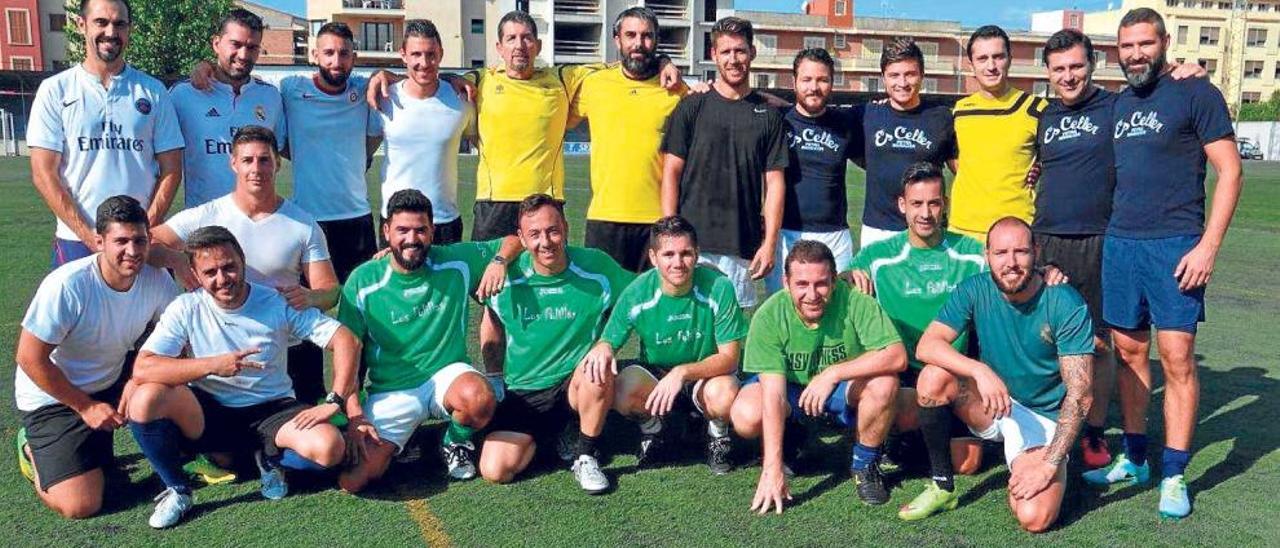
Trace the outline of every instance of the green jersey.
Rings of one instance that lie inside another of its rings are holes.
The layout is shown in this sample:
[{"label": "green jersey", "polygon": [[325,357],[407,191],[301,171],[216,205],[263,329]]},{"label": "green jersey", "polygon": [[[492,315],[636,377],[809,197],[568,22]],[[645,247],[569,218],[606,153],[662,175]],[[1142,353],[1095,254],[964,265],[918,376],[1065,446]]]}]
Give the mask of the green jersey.
[{"label": "green jersey", "polygon": [[958,332],[974,327],[981,344],[980,357],[1004,382],[1012,399],[1045,416],[1056,419],[1066,390],[1060,377],[1059,356],[1092,354],[1094,350],[1093,328],[1086,304],[1076,290],[1067,285],[1045,286],[1028,302],[1017,304],[1009,303],[989,275],[979,274],[959,284],[939,313],[937,320]]},{"label": "green jersey", "polygon": [[442,368],[453,363],[469,363],[466,348],[466,336],[469,296],[475,292],[485,269],[500,245],[500,239],[489,242],[430,246],[424,265],[412,272],[402,273],[395,270],[390,255],[364,262],[352,272],[342,289],[337,318],[361,340],[368,377],[368,392],[374,393],[415,388],[423,384]]},{"label": "green jersey", "polygon": [[615,349],[620,348],[634,331],[640,339],[642,359],[648,364],[664,369],[699,361],[718,352],[718,346],[744,338],[747,333],[747,324],[736,299],[733,286],[726,276],[711,268],[696,266],[693,272],[693,287],[684,296],[670,296],[661,292],[662,281],[658,272],[652,269],[642,274],[622,292],[601,337]]},{"label": "green jersey", "polygon": [[759,308],[751,320],[744,358],[744,370],[748,372],[783,374],[789,383],[807,385],[813,377],[828,367],[854,359],[868,351],[881,349],[902,341],[888,316],[875,300],[858,292],[842,281],[837,281],[822,319],[816,327],[810,328],[802,321],[786,291],[779,291],[767,299]]},{"label": "green jersey", "polygon": [[[909,366],[918,369],[924,366],[915,358],[915,350],[924,331],[959,283],[973,275],[987,270],[981,242],[967,236],[946,232],[941,242],[933,248],[916,248],[911,245],[906,231],[864,248],[853,258],[850,268],[866,272],[874,283],[875,297],[890,317],[902,338],[908,354]],[[967,346],[967,332],[962,332],[954,346],[962,352]]]},{"label": "green jersey", "polygon": [[598,338],[607,314],[624,288],[633,281],[635,275],[621,267],[605,253],[595,249],[568,246],[566,250],[568,261],[566,269],[557,275],[543,276],[534,272],[531,254],[525,253],[507,267],[507,285],[500,293],[489,300],[488,305],[502,322],[506,331],[505,380],[507,387],[514,390],[539,390],[555,386],[571,375],[577,364]]}]

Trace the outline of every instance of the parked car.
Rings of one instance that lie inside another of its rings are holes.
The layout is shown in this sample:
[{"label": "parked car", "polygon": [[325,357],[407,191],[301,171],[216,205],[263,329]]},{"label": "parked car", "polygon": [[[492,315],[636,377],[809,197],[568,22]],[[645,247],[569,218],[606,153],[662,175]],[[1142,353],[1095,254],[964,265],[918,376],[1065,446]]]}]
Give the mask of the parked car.
[{"label": "parked car", "polygon": [[1256,144],[1246,140],[1238,141],[1238,148],[1241,159],[1256,160],[1263,160],[1263,153]]}]

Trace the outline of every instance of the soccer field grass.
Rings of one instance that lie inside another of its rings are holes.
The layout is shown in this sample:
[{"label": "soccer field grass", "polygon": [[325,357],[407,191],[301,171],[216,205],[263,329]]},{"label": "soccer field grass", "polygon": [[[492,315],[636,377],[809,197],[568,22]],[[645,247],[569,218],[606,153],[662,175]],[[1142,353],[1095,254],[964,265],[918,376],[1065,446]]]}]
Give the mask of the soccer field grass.
[{"label": "soccer field grass", "polygon": [[[924,488],[920,474],[892,478],[892,501],[878,508],[860,505],[847,474],[848,443],[833,434],[819,439],[816,462],[791,483],[794,500],[783,515],[756,516],[747,511],[760,468],[748,465],[724,477],[713,477],[698,458],[658,470],[635,470],[635,427],[613,417],[606,432],[606,468],[617,489],[597,498],[583,494],[566,470],[539,470],[510,485],[445,482],[439,459],[432,455],[412,465],[397,465],[378,487],[359,497],[341,493],[328,484],[295,482],[290,497],[274,503],[261,499],[256,479],[196,490],[197,507],[186,522],[169,531],[153,531],[146,524],[154,496],[163,489],[126,431],[116,433],[116,457],[128,478],[110,482],[102,515],[73,523],[59,519],[41,505],[15,463],[12,441],[20,420],[12,402],[13,358],[21,317],[37,285],[47,271],[53,219],[33,189],[26,158],[2,158],[0,166],[0,281],[0,354],[7,363],[0,371],[4,452],[0,452],[0,545],[50,547],[100,545],[230,546],[395,546],[419,544],[477,546],[701,545],[828,546],[872,544],[895,546],[1005,546],[1032,542],[1078,546],[1278,546],[1280,540],[1280,427],[1270,421],[1280,418],[1280,365],[1268,340],[1280,312],[1280,299],[1269,281],[1280,269],[1280,164],[1245,163],[1245,192],[1208,293],[1208,322],[1202,326],[1199,347],[1202,396],[1193,458],[1187,476],[1196,502],[1195,513],[1179,523],[1160,523],[1155,510],[1157,492],[1150,486],[1094,491],[1081,484],[1074,464],[1064,510],[1055,528],[1039,538],[1020,532],[1005,503],[1007,471],[996,452],[987,451],[987,466],[976,476],[958,478],[960,509],[909,525],[896,519],[896,509]],[[589,195],[585,156],[567,160],[567,198],[573,243],[581,243],[584,211]],[[469,232],[475,158],[462,159],[461,206]],[[862,201],[861,172],[850,169],[850,224],[858,227]],[[1161,441],[1160,392],[1152,404],[1153,444]],[[1112,406],[1112,425],[1118,424],[1118,404]],[[1112,429],[1109,437],[1116,448],[1119,430]]]}]

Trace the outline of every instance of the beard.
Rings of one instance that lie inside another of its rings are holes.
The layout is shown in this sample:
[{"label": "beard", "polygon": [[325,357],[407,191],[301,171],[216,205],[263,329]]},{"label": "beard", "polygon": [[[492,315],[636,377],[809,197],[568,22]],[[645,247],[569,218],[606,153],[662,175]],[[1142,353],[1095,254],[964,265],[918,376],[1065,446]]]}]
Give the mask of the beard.
[{"label": "beard", "polygon": [[[427,249],[425,245],[419,244],[411,244],[392,249],[392,257],[402,268],[408,271],[413,271],[423,266],[427,257]],[[405,250],[416,249],[420,251],[415,258],[409,258],[405,256]]]},{"label": "beard", "polygon": [[1161,73],[1166,65],[1166,54],[1163,52],[1156,57],[1150,60],[1147,64],[1146,69],[1136,74],[1129,70],[1129,63],[1120,62],[1127,82],[1132,87],[1141,89],[1152,85]]},{"label": "beard", "polygon": [[[624,55],[621,62],[625,70],[629,73],[636,75],[642,79],[648,79],[657,73],[658,67],[657,59],[652,50],[635,49]],[[639,52],[644,56],[637,59],[630,54]]]},{"label": "beard", "polygon": [[[101,61],[107,63],[113,62],[119,58],[123,52],[123,45],[122,41],[118,39],[102,38],[95,39],[94,55]],[[105,51],[100,47],[107,44],[114,45],[114,48]]]},{"label": "beard", "polygon": [[1029,273],[1013,287],[1006,286],[1000,276],[994,271],[990,271],[989,274],[997,287],[1001,292],[1007,295],[1014,295],[1026,289],[1029,285],[1033,277],[1034,276]]},{"label": "beard", "polygon": [[330,71],[321,68],[318,72],[319,72],[321,79],[328,85],[335,88],[341,88],[345,86],[350,76],[350,72],[339,72],[336,76],[330,73]]}]

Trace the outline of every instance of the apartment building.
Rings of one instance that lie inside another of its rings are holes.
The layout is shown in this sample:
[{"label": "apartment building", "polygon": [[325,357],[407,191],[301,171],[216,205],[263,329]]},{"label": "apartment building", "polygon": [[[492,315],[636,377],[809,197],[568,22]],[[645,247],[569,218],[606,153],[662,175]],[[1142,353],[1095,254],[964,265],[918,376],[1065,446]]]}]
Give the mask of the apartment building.
[{"label": "apartment building", "polygon": [[401,61],[398,51],[403,35],[405,20],[428,19],[435,23],[440,33],[444,47],[443,66],[452,68],[484,66],[486,59],[486,8],[495,0],[308,0],[306,17],[310,25],[309,40],[314,46],[314,34],[325,22],[338,21],[348,24],[353,31],[360,66],[399,66]]},{"label": "apartment building", "polygon": [[1171,40],[1169,59],[1180,62],[1196,62],[1205,67],[1211,80],[1223,93],[1233,113],[1241,104],[1267,100],[1280,86],[1280,12],[1280,0],[1124,0],[1118,10],[1085,13],[1084,26],[1089,33],[1115,35],[1120,20],[1127,11],[1140,7],[1152,8],[1163,15]]},{"label": "apartment building", "polygon": [[3,21],[4,27],[0,32],[0,70],[37,71],[46,69],[42,47],[41,19],[37,0],[0,0],[0,8],[3,12]]}]

